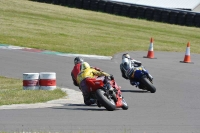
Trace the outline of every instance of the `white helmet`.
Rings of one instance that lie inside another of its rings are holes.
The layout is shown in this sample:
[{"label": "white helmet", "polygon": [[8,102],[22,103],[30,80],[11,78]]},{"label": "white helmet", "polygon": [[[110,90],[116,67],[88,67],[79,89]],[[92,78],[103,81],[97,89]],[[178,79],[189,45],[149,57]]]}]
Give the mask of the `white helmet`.
[{"label": "white helmet", "polygon": [[83,62],[81,65],[81,71],[86,70],[84,69],[90,68],[90,66],[87,62]]},{"label": "white helmet", "polygon": [[129,59],[128,58],[125,58],[123,59],[122,60],[123,65],[125,63],[129,64]]},{"label": "white helmet", "polygon": [[127,53],[126,53],[122,55],[122,59],[128,58],[129,59],[130,59],[130,55]]}]

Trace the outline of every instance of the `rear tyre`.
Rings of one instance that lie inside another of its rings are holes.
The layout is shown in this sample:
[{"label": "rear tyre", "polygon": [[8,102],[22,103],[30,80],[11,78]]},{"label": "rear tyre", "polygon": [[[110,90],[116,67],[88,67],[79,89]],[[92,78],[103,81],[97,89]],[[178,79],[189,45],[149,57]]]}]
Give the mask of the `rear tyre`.
[{"label": "rear tyre", "polygon": [[141,81],[144,85],[145,87],[146,85],[147,90],[151,92],[151,93],[155,93],[156,91],[156,89],[150,81],[145,77],[144,76],[141,80]]},{"label": "rear tyre", "polygon": [[104,91],[102,89],[98,89],[96,92],[96,96],[98,100],[108,111],[112,111],[116,109],[116,106],[114,100],[110,98],[110,99],[106,96]]}]

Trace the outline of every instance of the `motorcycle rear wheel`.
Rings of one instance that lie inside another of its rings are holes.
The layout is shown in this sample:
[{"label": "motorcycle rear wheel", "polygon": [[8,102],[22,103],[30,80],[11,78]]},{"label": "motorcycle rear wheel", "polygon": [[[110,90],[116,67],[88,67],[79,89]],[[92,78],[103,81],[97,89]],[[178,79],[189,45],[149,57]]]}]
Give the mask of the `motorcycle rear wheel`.
[{"label": "motorcycle rear wheel", "polygon": [[116,107],[115,103],[113,99],[109,99],[105,94],[105,93],[102,89],[98,89],[96,92],[96,96],[98,100],[108,111],[112,111],[116,109]]},{"label": "motorcycle rear wheel", "polygon": [[141,78],[141,82],[145,85],[143,86],[146,86],[147,90],[151,92],[151,93],[155,93],[156,91],[156,89],[152,83],[145,77]]}]

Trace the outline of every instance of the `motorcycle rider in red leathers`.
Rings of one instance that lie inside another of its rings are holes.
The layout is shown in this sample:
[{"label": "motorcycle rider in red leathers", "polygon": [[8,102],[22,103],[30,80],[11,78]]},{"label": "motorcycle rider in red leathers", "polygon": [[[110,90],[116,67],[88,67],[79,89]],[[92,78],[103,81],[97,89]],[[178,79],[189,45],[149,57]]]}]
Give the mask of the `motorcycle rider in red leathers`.
[{"label": "motorcycle rider in red leathers", "polygon": [[73,83],[75,86],[79,86],[77,82],[77,75],[80,73],[81,69],[80,71],[81,64],[84,60],[82,58],[78,57],[77,56],[74,60],[74,65],[75,65],[72,71],[71,70],[71,75],[73,82]]},{"label": "motorcycle rider in red leathers", "polygon": [[[80,73],[81,69],[81,63],[85,62],[84,61],[83,59],[79,57],[75,57],[74,61],[74,65],[75,65],[72,70],[71,72],[71,76],[73,81],[73,83],[75,86],[79,86],[77,80],[77,75]],[[98,71],[101,71],[99,68],[95,67],[90,66],[92,67],[90,68],[93,68]]]}]

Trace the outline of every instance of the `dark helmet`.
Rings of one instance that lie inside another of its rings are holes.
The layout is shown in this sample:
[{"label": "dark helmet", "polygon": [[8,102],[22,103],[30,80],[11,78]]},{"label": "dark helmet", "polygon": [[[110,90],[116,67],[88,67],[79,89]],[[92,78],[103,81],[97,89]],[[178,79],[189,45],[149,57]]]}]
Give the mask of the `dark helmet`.
[{"label": "dark helmet", "polygon": [[130,59],[130,55],[127,53],[126,53],[122,55],[122,59],[126,58]]},{"label": "dark helmet", "polygon": [[81,59],[83,58],[77,57],[74,59],[74,64],[77,65],[75,64],[81,63],[85,60]]}]

